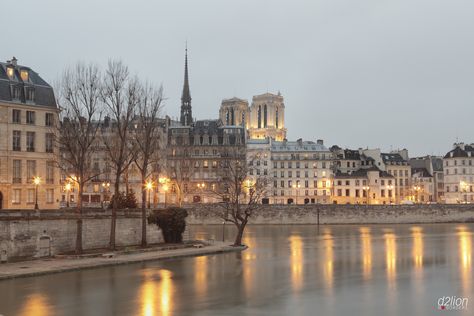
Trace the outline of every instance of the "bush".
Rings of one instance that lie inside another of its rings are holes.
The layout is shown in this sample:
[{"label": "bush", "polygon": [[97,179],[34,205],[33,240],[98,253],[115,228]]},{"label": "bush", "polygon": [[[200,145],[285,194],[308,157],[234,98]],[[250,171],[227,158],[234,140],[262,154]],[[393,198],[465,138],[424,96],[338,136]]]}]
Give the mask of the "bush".
[{"label": "bush", "polygon": [[148,218],[148,222],[151,223],[157,224],[162,231],[163,236],[165,243],[182,243],[182,235],[186,227],[186,223],[185,218],[189,215],[185,209],[177,207],[170,207],[163,210],[155,210]]},{"label": "bush", "polygon": [[117,208],[119,209],[123,209],[127,208],[131,209],[133,208],[137,208],[137,201],[134,192],[130,192],[126,195],[125,192],[120,192],[117,196],[114,194],[111,199],[110,201],[109,208],[113,207],[114,200],[117,198]]}]

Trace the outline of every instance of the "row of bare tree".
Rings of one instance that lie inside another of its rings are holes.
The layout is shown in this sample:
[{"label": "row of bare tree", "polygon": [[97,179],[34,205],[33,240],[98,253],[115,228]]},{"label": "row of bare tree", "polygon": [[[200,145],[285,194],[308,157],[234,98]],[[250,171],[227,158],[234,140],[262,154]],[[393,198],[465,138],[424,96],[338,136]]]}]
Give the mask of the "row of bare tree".
[{"label": "row of bare tree", "polygon": [[[101,171],[93,167],[93,159],[101,152],[105,152],[114,176],[113,182],[114,194],[119,192],[122,178],[132,164],[136,165],[141,175],[143,185],[152,172],[152,165],[157,163],[162,142],[162,132],[159,117],[163,103],[163,89],[142,81],[130,74],[128,67],[119,61],[109,61],[107,68],[103,71],[97,65],[80,63],[65,71],[59,83],[58,102],[62,110],[57,143],[61,154],[59,165],[65,173],[75,175],[70,180],[74,181],[78,189],[76,253],[82,253],[83,203],[82,199],[85,186],[92,180],[100,175]],[[118,198],[112,198],[110,237],[110,249],[115,249],[116,222],[118,205]],[[143,186],[141,195],[142,219],[142,246],[146,246],[146,190]],[[104,118],[108,119],[109,124],[103,124]]]}]

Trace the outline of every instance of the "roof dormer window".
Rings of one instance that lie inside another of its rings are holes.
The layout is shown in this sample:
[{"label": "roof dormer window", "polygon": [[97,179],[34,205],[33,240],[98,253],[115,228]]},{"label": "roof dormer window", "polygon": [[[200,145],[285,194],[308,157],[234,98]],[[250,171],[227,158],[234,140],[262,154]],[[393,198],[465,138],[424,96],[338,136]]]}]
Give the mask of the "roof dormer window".
[{"label": "roof dormer window", "polygon": [[26,82],[27,81],[29,80],[29,74],[28,70],[22,70],[21,69],[20,74],[22,81]]},{"label": "roof dormer window", "polygon": [[10,80],[12,80],[14,76],[14,68],[12,67],[7,67],[7,74]]}]

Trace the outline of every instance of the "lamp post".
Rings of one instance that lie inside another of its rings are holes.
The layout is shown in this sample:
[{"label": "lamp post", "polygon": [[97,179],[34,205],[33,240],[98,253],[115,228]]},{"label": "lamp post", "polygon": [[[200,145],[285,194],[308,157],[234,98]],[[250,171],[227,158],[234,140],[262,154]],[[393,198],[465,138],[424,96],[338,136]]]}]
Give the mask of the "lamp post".
[{"label": "lamp post", "polygon": [[153,188],[153,182],[150,180],[146,182],[145,187],[147,189],[148,193],[148,207],[150,210],[151,206],[151,192]]},{"label": "lamp post", "polygon": [[38,187],[41,181],[41,178],[39,176],[35,176],[37,177],[34,177],[33,182],[35,185],[35,210],[37,210],[39,209],[38,202]]},{"label": "lamp post", "polygon": [[299,189],[302,186],[298,183],[297,183],[293,185],[293,189],[294,187],[296,192],[295,199],[295,204],[299,204],[296,202],[298,201]]},{"label": "lamp post", "polygon": [[68,182],[67,184],[66,182],[65,189],[67,195],[66,198],[66,205],[68,209],[70,206],[70,195],[71,187],[72,187],[70,182]]},{"label": "lamp post", "polygon": [[[202,195],[203,193],[204,188],[205,190],[206,184],[204,182],[202,183],[198,183],[197,185],[198,189],[200,189]],[[202,203],[203,201],[201,200],[200,202]]]},{"label": "lamp post", "polygon": [[390,200],[389,202],[392,206],[392,202],[393,190],[394,186],[392,185],[388,185],[387,187],[389,191],[388,192],[388,193]]},{"label": "lamp post", "polygon": [[370,195],[369,197],[370,191],[370,187],[368,186],[364,186],[363,189],[366,193],[367,202],[366,200],[367,205],[371,204],[370,203]]}]

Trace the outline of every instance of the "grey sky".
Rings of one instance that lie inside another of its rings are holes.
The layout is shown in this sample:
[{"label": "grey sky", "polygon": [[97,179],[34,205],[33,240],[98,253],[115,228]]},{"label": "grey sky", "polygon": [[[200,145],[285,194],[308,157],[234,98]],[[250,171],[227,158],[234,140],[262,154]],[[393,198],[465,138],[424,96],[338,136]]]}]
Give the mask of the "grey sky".
[{"label": "grey sky", "polygon": [[136,73],[158,84],[163,83],[167,97],[166,114],[178,116],[183,77],[184,43],[188,39],[193,115],[199,119],[217,117],[221,99],[235,96],[251,100],[252,95],[280,90],[285,98],[288,138],[324,139],[327,145],[337,144],[343,147],[379,147],[385,150],[407,147],[412,155],[446,153],[455,140],[474,143],[474,2],[467,0],[312,0],[305,1],[217,0],[130,1],[108,0],[24,0],[2,2],[4,34],[0,50],[2,60],[16,56],[20,63],[31,66],[50,82],[54,81],[66,66],[81,60],[105,64],[109,58],[120,58]]}]

